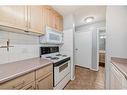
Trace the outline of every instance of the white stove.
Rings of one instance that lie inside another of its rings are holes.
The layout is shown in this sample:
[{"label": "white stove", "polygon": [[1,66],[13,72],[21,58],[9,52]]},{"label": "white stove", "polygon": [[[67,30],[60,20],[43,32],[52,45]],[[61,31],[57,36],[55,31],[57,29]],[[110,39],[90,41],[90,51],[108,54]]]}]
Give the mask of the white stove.
[{"label": "white stove", "polygon": [[71,66],[70,61],[70,57],[68,55],[62,54],[59,53],[59,47],[41,47],[40,50],[40,54],[41,58],[46,59],[52,61],[53,65],[53,71],[54,69],[53,73],[54,71],[53,76],[54,80],[53,85],[54,85],[54,89],[63,89],[70,80],[70,68]]}]

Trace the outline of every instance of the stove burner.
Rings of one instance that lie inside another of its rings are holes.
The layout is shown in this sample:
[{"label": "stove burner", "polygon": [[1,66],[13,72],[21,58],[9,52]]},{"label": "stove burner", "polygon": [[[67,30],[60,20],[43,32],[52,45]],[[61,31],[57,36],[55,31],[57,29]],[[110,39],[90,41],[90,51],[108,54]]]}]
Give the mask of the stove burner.
[{"label": "stove burner", "polygon": [[60,58],[57,57],[51,57],[52,60],[56,60]]},{"label": "stove burner", "polygon": [[46,58],[53,58],[51,56],[47,56]]},{"label": "stove burner", "polygon": [[66,57],[68,55],[63,55],[61,56]]},{"label": "stove burner", "polygon": [[62,54],[56,54],[56,56],[62,56]]},{"label": "stove burner", "polygon": [[56,56],[60,56],[65,57],[68,55],[56,54]]}]

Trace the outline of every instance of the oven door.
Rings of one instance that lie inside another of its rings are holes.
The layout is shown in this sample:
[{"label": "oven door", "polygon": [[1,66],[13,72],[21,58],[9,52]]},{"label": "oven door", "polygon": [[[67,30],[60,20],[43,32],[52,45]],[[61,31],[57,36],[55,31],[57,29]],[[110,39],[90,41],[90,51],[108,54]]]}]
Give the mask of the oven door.
[{"label": "oven door", "polygon": [[58,66],[54,67],[54,86],[56,86],[60,81],[61,83],[62,79],[64,79],[70,72],[70,61],[68,61]]}]

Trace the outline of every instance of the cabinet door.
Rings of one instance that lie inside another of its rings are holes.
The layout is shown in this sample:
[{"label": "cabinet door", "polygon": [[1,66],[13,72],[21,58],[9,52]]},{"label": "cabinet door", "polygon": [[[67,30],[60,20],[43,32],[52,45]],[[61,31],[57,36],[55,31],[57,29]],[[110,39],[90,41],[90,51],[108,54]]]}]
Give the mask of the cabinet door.
[{"label": "cabinet door", "polygon": [[111,82],[110,85],[111,83],[110,88],[113,89],[127,89],[127,81],[125,77],[124,78],[124,74],[123,76],[122,74],[112,63],[111,65],[111,74],[110,78]]},{"label": "cabinet door", "polygon": [[25,86],[33,81],[35,81],[35,72],[32,72],[27,74],[14,79],[6,82],[2,84],[0,84],[0,89],[9,89],[7,90],[11,89],[12,90],[17,89],[15,90],[21,89]]},{"label": "cabinet door", "polygon": [[49,89],[53,89],[53,74],[52,73],[48,75],[44,78],[37,80],[36,84],[36,88],[40,90]]},{"label": "cabinet door", "polygon": [[0,25],[1,25],[14,28],[26,30],[26,19],[27,21],[26,14],[26,10],[27,12],[26,7],[27,6],[0,6]]},{"label": "cabinet door", "polygon": [[55,29],[59,31],[59,25],[60,19],[58,13],[56,13],[55,16]]},{"label": "cabinet door", "polygon": [[42,29],[42,6],[28,6],[28,31],[35,32],[36,33],[43,34]]},{"label": "cabinet door", "polygon": [[44,33],[45,31],[46,26],[51,27],[53,27],[53,17],[52,8],[49,6],[43,6],[43,29]]},{"label": "cabinet door", "polygon": [[60,19],[59,24],[59,29],[62,33],[63,29],[63,17],[61,16],[58,18]]}]

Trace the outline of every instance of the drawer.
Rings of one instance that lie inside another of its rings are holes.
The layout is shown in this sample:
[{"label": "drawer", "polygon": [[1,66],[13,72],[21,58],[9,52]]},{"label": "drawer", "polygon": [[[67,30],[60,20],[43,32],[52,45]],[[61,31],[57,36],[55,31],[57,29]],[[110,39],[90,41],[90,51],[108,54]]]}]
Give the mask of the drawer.
[{"label": "drawer", "polygon": [[37,70],[36,71],[36,79],[42,78],[43,77],[50,72],[53,72],[53,65],[52,64],[47,66],[46,66]]},{"label": "drawer", "polygon": [[33,81],[35,81],[35,72],[31,72],[31,73],[26,74],[14,79],[9,81],[2,84],[0,84],[0,89],[21,89],[26,85]]},{"label": "drawer", "polygon": [[33,82],[26,85],[26,86],[21,89],[23,90],[32,90],[36,89],[35,86],[35,82]]},{"label": "drawer", "polygon": [[48,89],[53,89],[53,74],[51,73],[49,73],[45,78],[41,78],[36,81],[36,89],[41,90],[48,90],[46,89],[50,90]]}]

